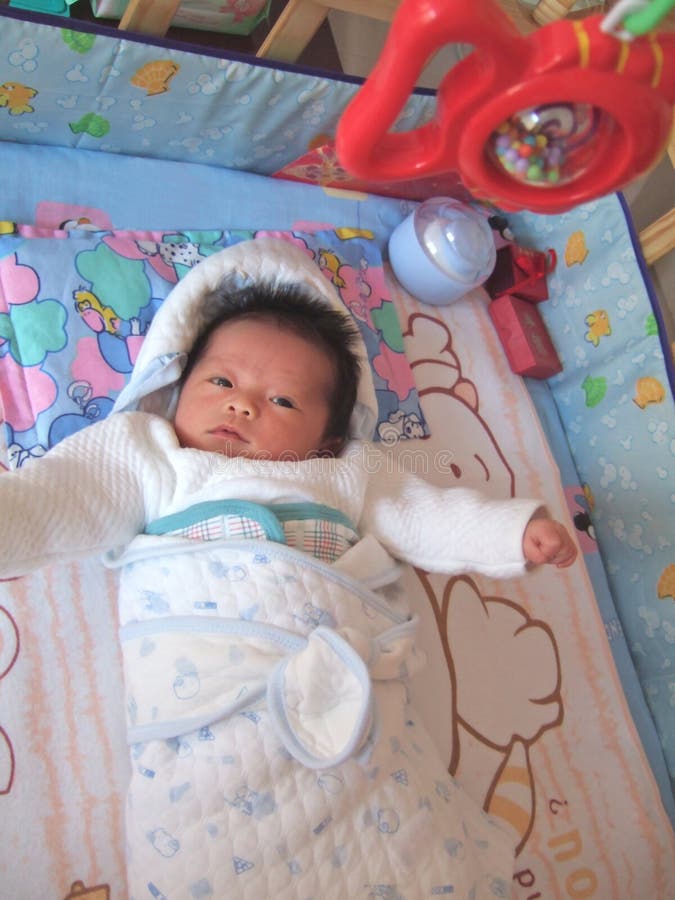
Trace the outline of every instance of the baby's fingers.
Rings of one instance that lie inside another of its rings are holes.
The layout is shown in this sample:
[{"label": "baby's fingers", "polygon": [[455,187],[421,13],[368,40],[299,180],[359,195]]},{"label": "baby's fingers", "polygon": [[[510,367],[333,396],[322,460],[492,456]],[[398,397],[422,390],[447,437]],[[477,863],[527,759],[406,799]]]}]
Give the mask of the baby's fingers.
[{"label": "baby's fingers", "polygon": [[536,565],[545,564],[551,564],[561,568],[567,567],[575,561],[577,553],[576,547],[565,528],[558,523],[548,521],[545,523],[535,522],[525,535],[525,554],[529,562]]},{"label": "baby's fingers", "polygon": [[577,550],[576,546],[565,529],[563,532],[559,530],[555,535],[550,535],[548,546],[548,557],[547,561],[551,564],[559,568],[565,568],[573,564],[577,555]]},{"label": "baby's fingers", "polygon": [[575,562],[577,555],[577,550],[575,545],[570,542],[569,546],[563,548],[552,561],[558,568],[567,568]]}]

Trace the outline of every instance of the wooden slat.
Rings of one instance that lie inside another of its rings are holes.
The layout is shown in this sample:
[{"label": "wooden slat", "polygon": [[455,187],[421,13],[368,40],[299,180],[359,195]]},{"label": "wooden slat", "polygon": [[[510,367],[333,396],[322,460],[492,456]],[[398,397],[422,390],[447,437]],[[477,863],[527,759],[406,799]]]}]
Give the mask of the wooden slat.
[{"label": "wooden slat", "polygon": [[[289,0],[256,54],[260,58],[268,58],[286,62],[295,62],[309,43],[331,10],[337,10],[389,22],[400,4],[400,0],[328,0]],[[518,0],[500,0],[501,5],[513,21],[521,33],[529,33],[537,27],[528,12],[519,4]]]},{"label": "wooden slat", "polygon": [[287,62],[295,62],[309,43],[332,9],[364,16],[390,22],[401,0],[370,0],[366,3],[361,0],[290,0],[287,4],[258,50],[255,56]]},{"label": "wooden slat", "polygon": [[320,0],[329,9],[335,9],[349,13],[368,16],[370,18],[378,19],[384,21],[391,21],[395,12],[400,4],[400,0],[367,0],[367,4],[361,0]]},{"label": "wooden slat", "polygon": [[130,0],[119,24],[120,29],[133,31],[148,35],[161,36],[165,35],[180,4],[181,0]]},{"label": "wooden slat", "polygon": [[532,15],[534,21],[539,25],[545,25],[560,19],[564,19],[575,4],[576,0],[540,0],[534,9]]},{"label": "wooden slat", "polygon": [[639,233],[639,238],[643,254],[648,265],[651,265],[675,248],[675,207]]},{"label": "wooden slat", "polygon": [[525,6],[518,0],[499,0],[499,4],[513,22],[518,30],[522,34],[528,34],[535,30],[538,26],[533,20],[532,11]]},{"label": "wooden slat", "polygon": [[257,58],[268,58],[285,62],[295,62],[309,43],[328,15],[329,9],[326,5],[308,0],[289,0],[285,7],[256,53]]},{"label": "wooden slat", "polygon": [[[646,261],[650,266],[675,248],[675,206],[657,220],[642,230],[639,235],[640,244]],[[668,156],[673,167],[675,167],[675,114],[667,150]],[[675,172],[671,177],[675,181]]]}]

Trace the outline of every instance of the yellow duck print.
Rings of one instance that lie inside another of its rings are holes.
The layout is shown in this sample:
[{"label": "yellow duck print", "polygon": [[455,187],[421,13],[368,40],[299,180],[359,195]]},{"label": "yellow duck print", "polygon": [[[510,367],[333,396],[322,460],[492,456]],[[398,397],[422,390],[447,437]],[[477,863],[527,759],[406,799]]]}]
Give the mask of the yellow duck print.
[{"label": "yellow duck print", "polygon": [[341,263],[337,255],[327,250],[322,249],[319,253],[319,258],[318,262],[321,269],[328,272],[331,281],[336,288],[343,288],[346,284],[344,280],[339,274],[339,270]]},{"label": "yellow duck print", "polygon": [[675,600],[675,564],[670,564],[662,571],[657,584],[657,594],[659,599],[670,599]]},{"label": "yellow duck print", "polygon": [[587,257],[589,252],[585,240],[585,235],[583,231],[579,230],[570,234],[566,246],[564,256],[566,265],[570,267],[575,264],[581,265]]},{"label": "yellow duck print", "polygon": [[15,82],[6,82],[0,85],[0,106],[5,107],[9,110],[10,115],[18,115],[33,112],[34,108],[30,105],[29,101],[39,93],[34,89],[28,86]]},{"label": "yellow duck print", "polygon": [[88,326],[96,333],[105,332],[116,335],[120,324],[120,320],[115,311],[110,306],[104,306],[96,295],[89,291],[80,290],[73,293],[77,311]]},{"label": "yellow duck print", "polygon": [[608,314],[606,310],[600,309],[587,315],[584,320],[589,329],[585,336],[585,340],[589,341],[597,348],[601,337],[608,336],[612,333]]},{"label": "yellow duck print", "polygon": [[355,238],[361,237],[370,240],[374,239],[374,231],[367,229],[363,229],[351,227],[338,227],[334,229],[338,239],[346,241]]},{"label": "yellow duck print", "polygon": [[588,506],[589,511],[592,513],[595,508],[595,499],[591,487],[586,482],[582,486],[582,490],[584,498]]},{"label": "yellow duck print", "polygon": [[179,70],[181,66],[171,60],[155,60],[145,64],[137,70],[130,80],[132,85],[146,91],[147,96],[154,96],[167,92],[169,88],[169,83]]},{"label": "yellow duck print", "polygon": [[664,401],[666,394],[663,384],[656,378],[652,376],[645,376],[638,379],[635,386],[636,392],[635,396],[633,400],[640,409],[645,409],[647,405],[660,403]]}]

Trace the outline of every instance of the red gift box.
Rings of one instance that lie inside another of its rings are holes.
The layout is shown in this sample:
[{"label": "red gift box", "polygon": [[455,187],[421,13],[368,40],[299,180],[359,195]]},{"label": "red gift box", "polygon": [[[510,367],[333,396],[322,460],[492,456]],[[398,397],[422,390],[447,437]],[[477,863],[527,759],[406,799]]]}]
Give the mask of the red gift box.
[{"label": "red gift box", "polygon": [[488,293],[492,298],[496,299],[507,294],[532,302],[538,302],[548,299],[547,276],[555,268],[556,258],[554,250],[550,249],[545,252],[524,248],[512,243],[498,249],[495,267],[485,286]]},{"label": "red gift box", "polygon": [[516,297],[505,295],[490,303],[488,310],[506,354],[511,369],[517,374],[542,379],[547,378],[561,371],[562,366],[539,311],[531,302],[524,301]]},{"label": "red gift box", "polygon": [[274,173],[273,177],[294,181],[318,184],[326,188],[334,188],[371,193],[383,196],[413,200],[423,200],[438,196],[450,197],[466,203],[472,203],[474,199],[464,186],[456,172],[450,172],[396,182],[370,181],[356,178],[346,171],[340,164],[336,154],[334,143],[326,143],[310,148],[305,154]]}]

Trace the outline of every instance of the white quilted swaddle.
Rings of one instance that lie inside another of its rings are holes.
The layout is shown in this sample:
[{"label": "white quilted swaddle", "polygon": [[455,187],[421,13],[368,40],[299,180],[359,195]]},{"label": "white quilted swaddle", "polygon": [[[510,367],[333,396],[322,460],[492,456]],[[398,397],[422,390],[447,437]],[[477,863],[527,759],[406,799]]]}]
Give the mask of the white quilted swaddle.
[{"label": "white quilted swaddle", "polygon": [[[131,548],[123,577],[124,609],[138,608],[139,618],[122,628],[133,771],[128,810],[129,882],[131,897],[302,898],[417,898],[446,894],[475,898],[508,896],[513,862],[511,842],[447,775],[422,727],[406,707],[405,676],[418,665],[413,640],[415,621],[392,612],[381,597],[339,571],[282,545],[256,541],[162,546],[161,537]],[[146,601],[150,593],[163,615],[153,616]],[[190,614],[195,596],[208,614]]]}]

